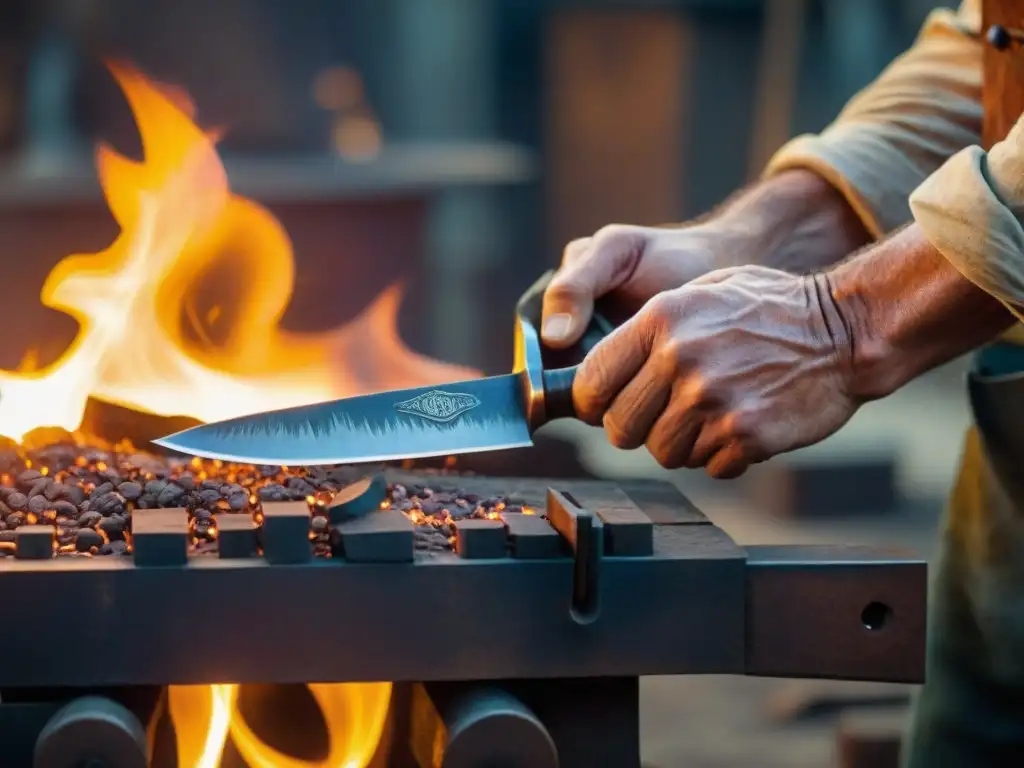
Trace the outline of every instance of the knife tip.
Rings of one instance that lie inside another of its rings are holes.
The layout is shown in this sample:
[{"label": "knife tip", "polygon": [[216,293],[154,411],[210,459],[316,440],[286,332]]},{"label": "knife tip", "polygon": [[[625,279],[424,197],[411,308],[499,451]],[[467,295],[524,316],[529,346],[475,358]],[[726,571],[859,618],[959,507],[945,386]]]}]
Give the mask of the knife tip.
[{"label": "knife tip", "polygon": [[178,452],[187,453],[185,449],[173,440],[173,436],[167,436],[159,438],[153,439],[150,441],[152,445],[157,446],[165,450],[169,450]]}]

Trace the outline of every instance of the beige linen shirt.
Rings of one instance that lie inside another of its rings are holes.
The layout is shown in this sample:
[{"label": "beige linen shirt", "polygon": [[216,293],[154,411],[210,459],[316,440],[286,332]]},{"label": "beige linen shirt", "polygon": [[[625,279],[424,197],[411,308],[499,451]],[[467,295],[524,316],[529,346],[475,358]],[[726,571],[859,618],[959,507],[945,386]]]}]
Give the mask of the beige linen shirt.
[{"label": "beige linen shirt", "polygon": [[[766,176],[794,168],[806,168],[821,174],[842,192],[876,239],[914,219],[934,246],[967,278],[1005,303],[1019,317],[1024,318],[1024,121],[1019,121],[1006,138],[987,153],[980,149],[982,52],[980,0],[965,0],[957,11],[937,10],[929,16],[913,46],[893,62],[874,82],[850,100],[837,119],[820,134],[797,137],[781,148],[767,165]],[[1024,343],[1024,327],[1018,326],[1008,335]]]}]

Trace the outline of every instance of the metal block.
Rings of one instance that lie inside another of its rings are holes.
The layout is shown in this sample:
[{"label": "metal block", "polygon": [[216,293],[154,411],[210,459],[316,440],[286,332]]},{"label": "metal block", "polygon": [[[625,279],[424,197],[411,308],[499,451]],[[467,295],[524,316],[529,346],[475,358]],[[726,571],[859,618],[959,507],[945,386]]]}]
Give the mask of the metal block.
[{"label": "metal block", "polygon": [[541,559],[563,557],[566,553],[566,547],[562,538],[545,519],[537,515],[510,514],[504,516],[511,553],[514,558],[525,559]]},{"label": "metal block", "polygon": [[189,532],[189,518],[187,509],[155,509],[139,510],[132,514],[132,531],[133,559],[137,566],[180,566],[186,564],[188,556]]},{"label": "metal block", "polygon": [[669,493],[664,482],[640,481],[625,481],[616,484],[633,502],[637,504],[655,525],[710,525],[710,521],[693,503],[673,486],[674,493]]},{"label": "metal block", "polygon": [[15,557],[22,560],[40,560],[51,559],[54,554],[55,539],[56,533],[55,527],[51,525],[33,524],[22,526],[15,530]]},{"label": "metal block", "polygon": [[600,609],[600,565],[604,546],[602,521],[588,510],[582,509],[571,495],[549,488],[547,502],[547,518],[553,527],[565,538],[573,552],[574,560],[574,578],[572,594],[572,618],[579,623],[588,623],[596,619]]},{"label": "metal block", "polygon": [[371,476],[361,479],[347,486],[339,491],[327,506],[326,510],[328,518],[331,524],[339,524],[350,521],[381,509],[387,498],[387,482],[383,474],[377,473]]},{"label": "metal block", "polygon": [[507,539],[505,523],[501,520],[479,519],[456,520],[456,551],[461,558],[468,559],[489,559],[504,558],[507,554]]},{"label": "metal block", "polygon": [[899,507],[900,499],[897,480],[897,462],[895,454],[883,454],[878,456],[797,458],[788,456],[778,457],[758,468],[748,486],[750,503],[774,516],[796,518],[836,517],[877,513],[890,513]]},{"label": "metal block", "polygon": [[354,563],[392,563],[413,561],[414,551],[414,524],[399,510],[384,510],[335,526],[332,530],[332,543],[334,554]]},{"label": "metal block", "polygon": [[755,546],[747,548],[747,632],[746,673],[750,675],[916,683],[923,682],[926,615],[927,563],[906,552],[854,546]]},{"label": "metal block", "polygon": [[244,513],[220,513],[215,516],[219,557],[228,559],[253,557],[257,554],[258,546],[256,525],[251,515]]},{"label": "metal block", "polygon": [[908,720],[908,711],[906,707],[885,709],[877,711],[850,712],[841,716],[837,736],[838,768],[899,768],[901,747]]},{"label": "metal block", "polygon": [[577,497],[577,500],[600,518],[604,526],[604,554],[611,556],[650,556],[653,552],[653,524],[650,518],[624,493],[616,488],[605,494],[605,498],[591,501]]},{"label": "metal block", "polygon": [[292,564],[306,562],[312,558],[312,549],[310,541],[310,512],[306,501],[263,504],[263,519],[261,531],[264,558],[271,564]]}]

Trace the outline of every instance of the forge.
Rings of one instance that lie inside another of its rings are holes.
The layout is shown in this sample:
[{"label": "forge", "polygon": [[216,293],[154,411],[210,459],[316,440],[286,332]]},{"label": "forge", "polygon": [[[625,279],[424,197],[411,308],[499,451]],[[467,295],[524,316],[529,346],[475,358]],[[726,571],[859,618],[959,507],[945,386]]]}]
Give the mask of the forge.
[{"label": "forge", "polygon": [[[191,423],[386,389],[439,384],[480,374],[416,353],[402,342],[394,320],[402,293],[392,286],[347,325],[316,333],[286,330],[280,320],[291,301],[330,301],[331,290],[295,297],[292,243],[270,211],[232,191],[216,150],[216,133],[198,128],[189,100],[121,64],[112,69],[139,124],[144,157],[136,161],[105,147],[98,152],[99,179],[120,234],[102,252],[66,256],[45,279],[40,302],[77,322],[75,340],[43,365],[28,354],[19,370],[0,371],[0,554],[0,734],[3,766],[145,768],[465,768],[494,764],[519,768],[639,767],[638,683],[640,676],[713,673],[917,682],[923,675],[925,563],[906,554],[857,548],[739,547],[669,484],[613,483],[552,475],[578,475],[557,444],[433,466],[295,468],[230,464],[148,452],[145,441]],[[231,300],[200,307],[195,300],[213,266],[231,265]]]},{"label": "forge", "polygon": [[7,755],[19,765],[72,766],[94,758],[112,766],[396,766],[475,766],[492,759],[511,766],[640,766],[638,680],[643,675],[732,674],[917,682],[923,678],[926,566],[907,554],[854,547],[739,547],[673,487],[665,483],[482,477],[435,470],[352,467],[296,469],[231,465],[142,453],[127,445],[101,448],[67,441],[32,450],[12,446],[1,456],[0,607],[11,630],[0,635],[3,656],[19,663],[0,665],[0,727]]}]

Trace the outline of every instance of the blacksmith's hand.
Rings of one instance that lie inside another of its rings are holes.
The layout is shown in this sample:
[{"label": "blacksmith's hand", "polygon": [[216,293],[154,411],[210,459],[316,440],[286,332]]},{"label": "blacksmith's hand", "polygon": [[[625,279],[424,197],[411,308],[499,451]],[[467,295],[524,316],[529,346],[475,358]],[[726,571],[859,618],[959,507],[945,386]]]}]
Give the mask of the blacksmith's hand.
[{"label": "blacksmith's hand", "polygon": [[563,348],[578,342],[590,319],[595,300],[608,295],[612,296],[617,306],[629,314],[639,310],[647,301],[660,292],[680,286],[715,269],[736,264],[744,251],[731,233],[713,223],[678,228],[661,228],[620,225],[606,226],[593,235],[570,242],[563,252],[562,265],[545,292],[542,331],[542,339],[547,346]]},{"label": "blacksmith's hand", "polygon": [[861,403],[853,395],[852,332],[834,303],[826,276],[797,276],[763,267],[750,266],[719,270],[650,299],[637,315],[601,342],[582,363],[572,392],[577,410],[582,419],[596,425],[603,424],[612,445],[629,450],[645,444],[659,463],[668,468],[705,467],[709,475],[722,478],[740,476],[751,464],[822,440],[847,422]]}]

